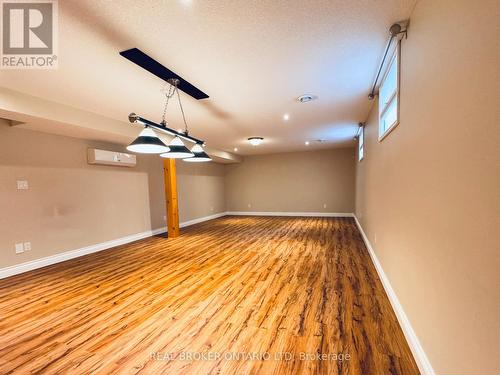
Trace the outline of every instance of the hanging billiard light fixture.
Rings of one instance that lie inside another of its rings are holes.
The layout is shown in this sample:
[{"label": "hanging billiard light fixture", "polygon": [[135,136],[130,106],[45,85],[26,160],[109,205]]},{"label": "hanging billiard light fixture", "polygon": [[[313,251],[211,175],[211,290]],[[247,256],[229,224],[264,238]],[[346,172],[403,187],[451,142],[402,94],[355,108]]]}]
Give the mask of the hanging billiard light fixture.
[{"label": "hanging billiard light fixture", "polygon": [[[133,113],[129,114],[129,121],[133,123],[139,123],[145,126],[145,128],[134,142],[127,147],[129,151],[141,153],[153,153],[152,150],[155,149],[155,153],[160,153],[161,158],[167,158],[182,159],[185,161],[204,162],[213,160],[206,154],[201,146],[204,142],[189,135],[189,132],[178,88],[179,79],[168,79],[170,85],[166,97],[162,120],[159,124],[143,118]],[[169,101],[176,93],[184,124],[184,131],[178,131],[167,127],[166,116]],[[152,129],[154,129],[170,135],[174,137],[167,146],[158,138]],[[194,146],[190,149],[184,144],[183,140],[194,143]],[[147,147],[152,144],[159,147]]]},{"label": "hanging billiard light fixture", "polygon": [[164,158],[185,159],[194,157],[194,154],[187,148],[179,137],[175,136],[169,144],[169,151],[161,154],[160,157]]},{"label": "hanging billiard light fixture", "polygon": [[205,162],[213,160],[209,157],[209,155],[205,153],[203,147],[198,143],[191,148],[191,151],[194,155],[194,157],[187,158],[182,160],[189,162]]},{"label": "hanging billiard light fixture", "polygon": [[194,155],[196,156],[184,159],[183,160],[183,161],[188,162],[208,162],[212,160],[209,155],[204,152],[201,153],[197,154]]},{"label": "hanging billiard light fixture", "polygon": [[126,149],[132,152],[151,154],[157,154],[164,153],[170,151],[169,147],[164,144],[150,127],[146,126],[139,135]]}]

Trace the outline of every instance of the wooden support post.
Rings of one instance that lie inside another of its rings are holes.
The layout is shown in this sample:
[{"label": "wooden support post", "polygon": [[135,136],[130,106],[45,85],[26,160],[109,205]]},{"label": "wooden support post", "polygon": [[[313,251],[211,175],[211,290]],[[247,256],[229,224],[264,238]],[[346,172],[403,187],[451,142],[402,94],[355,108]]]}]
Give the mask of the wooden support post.
[{"label": "wooden support post", "polygon": [[174,238],[180,236],[179,225],[178,200],[177,196],[176,173],[176,163],[175,159],[170,159],[166,158],[164,161],[164,173],[165,189],[165,193],[167,216],[167,222],[168,238]]}]

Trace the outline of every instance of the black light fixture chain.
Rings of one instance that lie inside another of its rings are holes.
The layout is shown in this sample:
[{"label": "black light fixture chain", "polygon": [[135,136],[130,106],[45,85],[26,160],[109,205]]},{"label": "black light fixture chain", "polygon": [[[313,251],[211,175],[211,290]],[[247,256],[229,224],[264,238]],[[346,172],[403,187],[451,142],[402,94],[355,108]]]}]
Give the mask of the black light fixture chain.
[{"label": "black light fixture chain", "polygon": [[173,87],[170,83],[168,92],[164,95],[166,95],[166,99],[163,113],[162,118],[161,124],[164,126],[166,126],[166,113],[168,105],[169,100],[173,95],[174,94],[173,89]]},{"label": "black light fixture chain", "polygon": [[180,108],[182,115],[185,127],[185,131],[184,131],[187,136],[188,134],[188,127],[185,116],[179,92],[177,85],[175,86],[175,90],[176,90],[179,103]]}]

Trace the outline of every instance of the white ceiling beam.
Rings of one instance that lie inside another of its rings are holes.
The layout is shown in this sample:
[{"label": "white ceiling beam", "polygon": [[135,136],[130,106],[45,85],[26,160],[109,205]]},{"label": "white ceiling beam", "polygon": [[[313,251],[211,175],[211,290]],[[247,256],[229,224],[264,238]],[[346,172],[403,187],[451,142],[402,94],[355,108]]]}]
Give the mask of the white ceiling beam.
[{"label": "white ceiling beam", "polygon": [[[8,120],[9,124],[32,130],[85,139],[97,140],[127,145],[136,138],[141,126],[129,124],[127,117],[124,121],[115,120],[100,115],[51,101],[4,88],[0,88],[0,117]],[[237,163],[242,161],[241,156],[217,149],[206,147],[206,152],[218,162],[225,163]]]}]

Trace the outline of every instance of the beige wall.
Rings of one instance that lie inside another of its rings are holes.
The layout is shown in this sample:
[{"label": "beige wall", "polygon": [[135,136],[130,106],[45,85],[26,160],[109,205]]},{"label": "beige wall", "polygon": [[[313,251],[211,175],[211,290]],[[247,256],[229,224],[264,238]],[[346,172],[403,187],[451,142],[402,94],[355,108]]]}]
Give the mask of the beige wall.
[{"label": "beige wall", "polygon": [[[12,127],[0,119],[0,268],[163,227],[165,211],[162,160],[156,156],[138,155],[138,165],[134,168],[88,165],[86,161],[86,148],[99,148],[124,152],[124,146],[108,143],[96,142]],[[240,165],[202,164],[178,162],[177,169],[180,222],[184,222],[226,211],[226,197],[232,211],[352,212],[354,203],[354,149],[339,149],[335,150],[249,157]],[[32,242],[32,251],[15,255],[14,243],[28,241]],[[16,180],[28,180],[30,189],[26,191],[17,191]],[[249,201],[253,204],[250,210],[246,206]]]},{"label": "beige wall", "polygon": [[[124,152],[124,146],[89,141],[37,132],[8,126],[5,121],[0,121],[0,268],[111,240],[165,226],[163,218],[165,214],[163,172],[161,159],[156,156],[138,155],[138,165],[134,168],[88,165],[86,161],[86,148],[101,148]],[[182,222],[224,211],[224,166],[210,163],[201,166],[178,162],[178,181],[180,216]],[[28,241],[32,242],[32,251],[15,255],[14,243]],[[30,189],[26,191],[17,191],[16,181],[20,179],[28,180]]]},{"label": "beige wall", "polygon": [[330,150],[288,153],[245,157],[242,164],[226,165],[226,210],[231,211],[282,212],[327,212],[350,213],[354,210],[354,148],[341,148]]},{"label": "beige wall", "polygon": [[377,102],[373,108],[366,127],[365,158],[357,167],[356,212],[397,295],[437,374],[497,374],[500,363],[498,354],[500,331],[500,247],[497,233],[500,227],[500,78],[500,6],[498,1],[471,2],[464,0],[420,0],[412,14],[408,38],[402,45],[401,124],[382,142],[377,141]]},{"label": "beige wall", "polygon": [[177,164],[177,176],[179,207],[180,223],[185,222],[190,220],[215,214],[225,212],[224,174],[225,175],[224,165],[215,163],[188,163],[179,161]]}]

